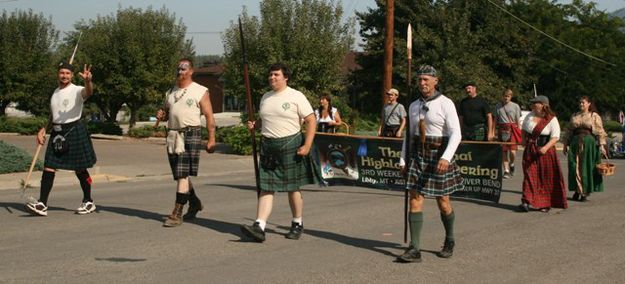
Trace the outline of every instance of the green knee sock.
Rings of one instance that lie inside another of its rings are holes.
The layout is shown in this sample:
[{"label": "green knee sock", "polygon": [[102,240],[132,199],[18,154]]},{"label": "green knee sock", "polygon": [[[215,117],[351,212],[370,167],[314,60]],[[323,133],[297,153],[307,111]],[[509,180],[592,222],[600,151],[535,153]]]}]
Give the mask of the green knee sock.
[{"label": "green knee sock", "polygon": [[417,213],[410,212],[409,216],[410,230],[411,243],[409,244],[413,247],[419,249],[420,247],[420,235],[423,223],[423,212],[415,212]]},{"label": "green knee sock", "polygon": [[445,215],[442,211],[441,214],[441,220],[444,226],[446,234],[446,240],[450,241],[454,241],[454,236],[453,229],[455,217],[455,211],[452,211],[450,215]]}]

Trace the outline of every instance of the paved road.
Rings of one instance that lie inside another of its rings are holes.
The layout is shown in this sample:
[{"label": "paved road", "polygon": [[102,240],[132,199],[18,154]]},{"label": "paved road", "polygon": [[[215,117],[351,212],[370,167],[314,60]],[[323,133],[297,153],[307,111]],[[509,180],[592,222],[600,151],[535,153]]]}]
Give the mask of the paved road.
[{"label": "paved road", "polygon": [[[201,172],[195,183],[205,207],[197,220],[177,228],[162,228],[162,219],[174,206],[174,184],[165,171],[154,175],[135,176],[120,182],[102,182],[94,184],[94,197],[100,210],[93,214],[82,216],[72,213],[82,198],[78,186],[67,183],[54,188],[49,203],[49,217],[31,217],[24,210],[17,192],[12,189],[0,190],[0,283],[131,283],[250,283],[502,283],[538,282],[543,283],[616,283],[625,280],[625,244],[621,241],[625,228],[625,195],[623,174],[606,179],[606,192],[592,195],[588,203],[570,202],[570,209],[541,212],[518,213],[514,210],[520,199],[521,174],[505,181],[500,204],[467,200],[455,200],[457,249],[452,259],[439,259],[433,253],[441,248],[444,233],[434,200],[426,201],[422,245],[424,261],[419,264],[399,264],[392,261],[402,250],[402,193],[352,187],[308,188],[305,192],[305,235],[298,242],[282,237],[288,230],[290,215],[285,194],[278,195],[268,229],[268,240],[260,245],[240,238],[239,224],[250,223],[254,217],[256,201],[249,158],[219,154],[202,157]],[[130,175],[142,167],[147,169],[165,163],[161,145],[140,141],[95,141],[103,172],[114,168],[106,163],[115,157],[128,163],[126,172]],[[619,172],[625,168],[624,160],[615,161]]]}]

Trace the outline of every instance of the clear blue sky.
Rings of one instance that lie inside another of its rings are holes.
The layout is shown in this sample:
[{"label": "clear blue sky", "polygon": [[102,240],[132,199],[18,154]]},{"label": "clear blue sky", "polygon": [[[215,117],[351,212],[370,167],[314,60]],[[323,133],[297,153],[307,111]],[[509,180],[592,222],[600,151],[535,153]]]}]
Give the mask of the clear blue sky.
[{"label": "clear blue sky", "polygon": [[[155,9],[165,7],[178,18],[187,26],[188,37],[193,39],[197,54],[223,54],[223,48],[220,33],[228,27],[231,21],[235,21],[242,10],[242,6],[246,6],[250,15],[259,15],[259,0],[127,0],[123,1],[117,0],[0,0],[0,10],[12,11],[31,9],[35,12],[51,18],[56,29],[63,32],[72,31],[74,23],[82,19],[88,20],[100,16],[112,15],[120,7],[125,8],[130,7],[146,9],[150,6]],[[368,7],[372,7],[376,4],[374,0],[341,0],[347,16],[353,16],[355,11],[364,11]],[[598,9],[610,12],[625,7],[625,0],[602,0],[594,2],[598,3]],[[561,0],[565,3],[571,1]]]}]

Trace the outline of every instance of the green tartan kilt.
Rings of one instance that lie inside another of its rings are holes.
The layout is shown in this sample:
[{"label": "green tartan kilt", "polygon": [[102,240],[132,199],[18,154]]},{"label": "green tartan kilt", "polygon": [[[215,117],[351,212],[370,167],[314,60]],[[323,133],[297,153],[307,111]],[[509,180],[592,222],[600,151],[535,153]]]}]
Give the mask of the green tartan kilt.
[{"label": "green tartan kilt", "polygon": [[287,191],[298,191],[302,185],[319,183],[319,176],[315,174],[318,170],[312,159],[310,154],[304,157],[297,155],[298,148],[303,145],[304,141],[302,133],[297,133],[290,136],[279,138],[272,138],[262,137],[260,152],[260,169],[259,173],[260,179],[260,189],[263,191],[282,192]]},{"label": "green tartan kilt", "polygon": [[[426,136],[426,143],[439,143],[444,144],[438,149],[432,149],[422,150],[419,142],[416,143],[416,147],[413,147],[414,152],[411,156],[406,189],[413,190],[423,195],[430,196],[446,196],[464,188],[463,179],[454,158],[450,163],[447,171],[443,173],[437,173],[437,166],[446,146],[446,138],[442,137],[438,137]],[[413,141],[419,141],[419,137],[415,137]]]},{"label": "green tartan kilt", "polygon": [[[75,122],[60,125],[63,129],[58,132],[53,130],[51,133],[46,150],[44,167],[48,168],[70,170],[76,171],[93,167],[97,160],[90,136],[83,122],[79,120]],[[52,144],[55,137],[59,134],[64,136],[69,145],[69,151],[62,154],[55,153]]]},{"label": "green tartan kilt", "polygon": [[462,131],[462,140],[471,141],[483,141],[487,140],[486,133],[486,125],[484,124],[476,124],[478,125],[470,126],[463,126]]},{"label": "green tartan kilt", "polygon": [[603,178],[594,167],[601,162],[601,155],[596,138],[592,135],[576,135],[571,140],[568,152],[568,187],[569,191],[576,191],[577,186],[576,175],[576,170],[577,165],[576,158],[578,155],[581,165],[580,173],[582,181],[582,186],[584,194],[588,194],[594,192],[603,192],[604,190]]}]

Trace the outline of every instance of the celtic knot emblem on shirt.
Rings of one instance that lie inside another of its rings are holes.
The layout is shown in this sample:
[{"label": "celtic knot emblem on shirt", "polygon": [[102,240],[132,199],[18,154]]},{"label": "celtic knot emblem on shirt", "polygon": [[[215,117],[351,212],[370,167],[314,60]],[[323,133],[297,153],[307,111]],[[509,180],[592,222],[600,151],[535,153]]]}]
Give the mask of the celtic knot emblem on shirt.
[{"label": "celtic knot emblem on shirt", "polygon": [[62,103],[64,107],[67,107],[69,104],[69,100],[68,99],[64,99]]},{"label": "celtic knot emblem on shirt", "polygon": [[286,102],[282,104],[282,107],[285,112],[287,110],[290,109],[290,104],[287,102]]},{"label": "celtic knot emblem on shirt", "polygon": [[190,98],[186,100],[186,103],[189,107],[193,105],[193,99]]}]

